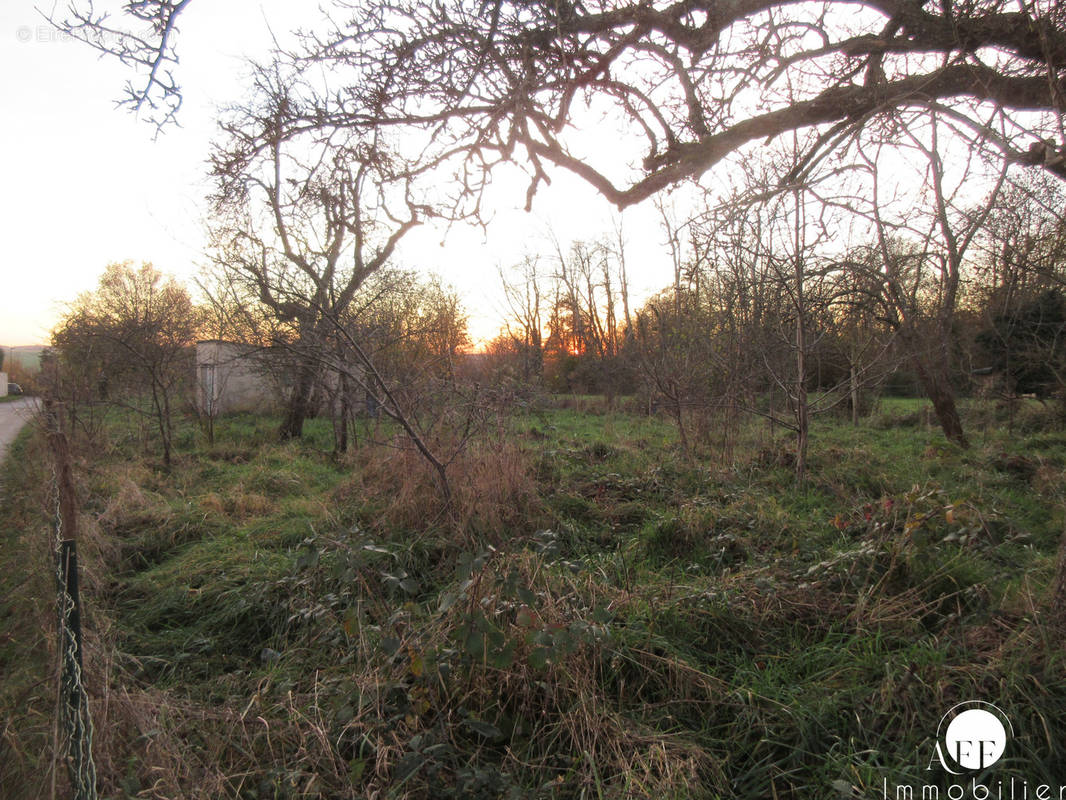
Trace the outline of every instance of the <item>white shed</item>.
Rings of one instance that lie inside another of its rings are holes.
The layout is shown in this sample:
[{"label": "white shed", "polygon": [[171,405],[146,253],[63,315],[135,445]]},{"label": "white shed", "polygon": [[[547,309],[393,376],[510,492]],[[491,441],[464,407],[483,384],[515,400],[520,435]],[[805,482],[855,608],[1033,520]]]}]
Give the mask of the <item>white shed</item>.
[{"label": "white shed", "polygon": [[269,373],[269,352],[253,346],[218,340],[205,340],[197,342],[196,353],[197,387],[197,405],[200,412],[212,416],[233,411],[276,411],[281,405],[281,387],[277,378]]}]

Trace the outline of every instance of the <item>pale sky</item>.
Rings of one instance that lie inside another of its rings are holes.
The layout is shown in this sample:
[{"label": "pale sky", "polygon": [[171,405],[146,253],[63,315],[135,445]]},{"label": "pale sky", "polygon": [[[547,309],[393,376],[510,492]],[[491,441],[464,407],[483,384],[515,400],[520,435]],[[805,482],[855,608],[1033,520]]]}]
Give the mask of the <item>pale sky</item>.
[{"label": "pale sky", "polygon": [[[0,346],[45,343],[64,305],[95,284],[106,263],[125,260],[150,261],[163,271],[189,280],[204,262],[203,203],[208,145],[214,133],[215,108],[242,97],[244,57],[264,56],[271,44],[270,27],[282,38],[314,5],[281,0],[232,0],[192,3],[181,18],[179,81],[185,90],[180,123],[157,137],[153,127],[114,105],[131,73],[83,45],[60,37],[36,11],[53,7],[42,0],[3,0],[0,6],[0,140],[3,190],[0,194],[0,239],[4,244],[0,288]],[[525,251],[549,252],[545,237],[550,228],[565,246],[575,238],[593,239],[611,231],[611,207],[580,180],[557,174],[551,187],[539,191],[532,215],[523,213],[524,185],[501,177],[495,196],[495,220],[487,234],[474,228],[418,229],[403,243],[395,264],[435,272],[459,290],[471,315],[471,332],[475,340],[490,338],[502,318],[496,265],[516,263]],[[672,281],[670,261],[652,204],[648,202],[624,213],[632,297],[635,302]]]}]

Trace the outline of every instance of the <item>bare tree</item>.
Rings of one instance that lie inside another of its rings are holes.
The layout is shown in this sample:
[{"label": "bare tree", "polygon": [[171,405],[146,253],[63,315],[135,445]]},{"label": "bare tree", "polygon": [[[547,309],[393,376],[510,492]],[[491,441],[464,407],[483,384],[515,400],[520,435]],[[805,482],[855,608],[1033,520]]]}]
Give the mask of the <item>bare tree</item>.
[{"label": "bare tree", "polygon": [[847,399],[852,425],[858,426],[862,415],[872,410],[871,394],[900,363],[893,351],[894,334],[878,317],[878,304],[875,298],[881,295],[880,283],[871,283],[871,270],[867,267],[855,268],[863,254],[861,250],[857,254],[846,254],[835,266],[833,279],[835,300],[830,309],[835,325],[829,346],[838,353],[846,367]]},{"label": "bare tree", "polygon": [[869,213],[876,233],[884,319],[898,334],[909,355],[946,438],[964,447],[969,446],[957,408],[952,379],[954,328],[966,255],[995,205],[1006,176],[1007,166],[1004,162],[984,190],[984,199],[977,204],[972,203],[974,176],[981,165],[976,149],[949,175],[940,140],[951,131],[936,111],[897,120],[924,170],[917,206],[911,198],[906,211],[891,219],[891,204],[882,199],[881,148],[858,150],[869,168],[870,188]]},{"label": "bare tree", "polygon": [[[632,205],[684,180],[697,178],[730,155],[757,153],[762,143],[796,131],[811,131],[797,160],[777,165],[786,184],[888,114],[946,104],[964,127],[992,145],[1004,159],[1066,176],[1062,117],[1066,60],[1066,9],[1052,0],[944,2],[934,5],[888,0],[864,3],[861,14],[846,0],[802,4],[773,0],[727,4],[692,0],[560,2],[446,0],[435,4],[414,0],[334,0],[323,9],[333,19],[329,28],[306,38],[302,62],[343,90],[322,93],[303,117],[303,124],[323,131],[404,128],[420,174],[451,163],[462,194],[476,205],[488,173],[501,161],[518,161],[529,170],[529,200],[554,166],[581,177],[619,207]],[[158,65],[173,60],[174,21],[190,0],[115,3],[128,19],[153,21],[147,38],[102,47],[150,75],[128,98],[134,106],[173,98],[177,88],[159,79]],[[606,169],[577,154],[583,110],[590,103],[612,110],[617,119],[642,135],[618,142],[623,152]],[[108,27],[89,0],[80,0],[70,21],[56,20],[88,40]],[[1002,117],[1003,125],[989,126],[989,110]]]},{"label": "bare tree", "polygon": [[709,349],[712,340],[704,325],[705,318],[691,296],[678,292],[676,287],[672,287],[646,303],[635,315],[634,346],[639,371],[652,393],[664,401],[664,409],[676,425],[683,456],[687,459],[692,456],[691,417],[694,410],[706,405],[706,394],[710,387],[712,358]]},{"label": "bare tree", "polygon": [[549,311],[546,322],[550,334],[543,346],[556,373],[564,372],[559,387],[604,394],[609,405],[625,381],[619,358],[621,347],[619,306],[628,307],[628,290],[624,275],[624,266],[619,260],[620,251],[604,241],[573,241],[567,250],[553,237],[553,244],[556,268],[546,282]]},{"label": "bare tree", "polygon": [[[481,418],[476,389],[471,390],[459,380],[456,361],[469,343],[466,314],[455,291],[435,277],[424,279],[409,271],[389,267],[377,270],[359,287],[343,315],[319,308],[323,328],[329,335],[316,346],[301,347],[292,354],[321,375],[314,388],[319,403],[328,405],[334,428],[334,455],[347,451],[349,430],[358,411],[375,423],[386,418],[396,423],[403,435],[395,444],[414,447],[433,470],[444,500],[451,498],[451,482],[447,470],[466,446]],[[395,438],[392,430],[386,440]]]},{"label": "bare tree", "polygon": [[974,246],[980,253],[971,271],[976,279],[968,297],[971,307],[980,313],[981,330],[976,333],[977,356],[983,365],[997,372],[1003,398],[1013,402],[1021,394],[1035,394],[1040,398],[1056,395],[1066,402],[1066,307],[1062,295],[1066,284],[1066,224],[1061,215],[1066,192],[1062,184],[1026,174],[1010,184],[994,206]]},{"label": "bare tree", "polygon": [[1019,303],[1048,288],[1066,287],[1066,222],[1061,213],[1066,204],[1066,186],[1059,181],[1028,173],[1008,179],[1008,184],[997,198],[974,244],[976,255],[974,267],[976,272],[978,291],[977,303],[991,315],[1006,314]]},{"label": "bare tree", "polygon": [[630,311],[629,290],[626,256],[626,240],[620,214],[615,220],[613,231],[613,238],[609,244],[605,245],[618,265],[618,282],[623,311],[621,322],[623,323],[623,332],[626,337],[631,336],[632,320]]},{"label": "bare tree", "polygon": [[[736,251],[749,272],[762,275],[761,280],[769,283],[772,300],[762,321],[771,337],[760,336],[746,345],[749,355],[761,359],[772,387],[777,386],[787,403],[790,420],[779,418],[771,402],[767,412],[775,422],[792,430],[796,436],[794,465],[797,481],[805,480],[811,414],[823,410],[825,395],[814,402],[809,396],[812,380],[811,355],[826,331],[817,322],[825,320],[827,307],[832,303],[831,263],[817,251],[826,241],[826,226],[808,218],[806,190],[796,185],[788,194],[756,192],[752,202],[741,198],[722,204],[717,217],[722,229],[730,230],[740,250]],[[749,178],[749,184],[758,184],[757,178]]]},{"label": "bare tree", "polygon": [[[741,183],[745,188],[708,207],[687,225],[694,231],[695,273],[704,273],[700,294],[711,307],[711,320],[707,325],[720,388],[720,402],[735,415],[737,408],[768,417],[772,433],[779,425],[795,434],[794,465],[798,482],[805,479],[811,419],[850,402],[856,415],[860,391],[880,378],[889,338],[873,317],[868,295],[869,273],[856,271],[838,253],[840,234],[852,213],[849,183],[834,169],[806,183],[792,185],[786,194],[778,190],[764,165],[755,165]],[[823,370],[826,361],[839,364]],[[780,157],[795,157],[785,150]]]},{"label": "bare tree", "polygon": [[[60,399],[80,399],[66,394],[81,383],[81,400],[100,401],[134,410],[148,418],[158,431],[164,464],[169,467],[172,459],[173,415],[193,372],[191,352],[203,318],[199,309],[194,306],[185,288],[144,263],[136,270],[129,262],[107,266],[96,291],[81,295],[54,331],[51,343],[60,356],[61,374],[53,375],[52,394]],[[70,375],[81,375],[83,380],[71,382]]]},{"label": "bare tree", "polygon": [[287,128],[298,111],[289,80],[267,70],[260,70],[255,98],[222,125],[228,139],[213,153],[212,164],[217,187],[214,199],[218,217],[214,225],[215,261],[265,307],[286,330],[287,336],[276,344],[285,344],[293,355],[291,389],[280,431],[282,438],[300,437],[322,361],[313,351],[330,348],[329,341],[363,282],[387,263],[400,239],[420,222],[420,210],[406,192],[406,181],[393,175],[389,151],[373,135],[368,141],[355,137],[321,140]]},{"label": "bare tree", "polygon": [[175,44],[178,18],[192,0],[87,0],[82,3],[70,3],[63,17],[53,13],[52,22],[76,38],[103,53],[116,58],[138,75],[127,83],[121,103],[137,113],[144,112],[149,120],[161,128],[176,121],[182,102],[181,88],[173,72],[179,60]]},{"label": "bare tree", "polygon": [[512,268],[509,275],[501,267],[500,276],[507,308],[506,334],[517,349],[520,360],[522,380],[528,383],[541,381],[543,371],[543,312],[546,301],[542,287],[544,280],[539,257],[527,255],[520,264]]}]

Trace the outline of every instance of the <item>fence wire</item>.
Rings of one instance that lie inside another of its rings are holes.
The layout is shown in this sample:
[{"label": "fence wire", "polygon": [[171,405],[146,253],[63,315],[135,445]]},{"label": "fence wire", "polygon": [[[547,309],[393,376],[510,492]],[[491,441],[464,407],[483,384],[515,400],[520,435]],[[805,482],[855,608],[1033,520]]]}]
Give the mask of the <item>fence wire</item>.
[{"label": "fence wire", "polygon": [[74,542],[64,538],[59,482],[54,462],[52,472],[52,492],[54,504],[54,550],[60,659],[59,702],[61,721],[65,735],[65,752],[74,800],[97,800],[96,770],[92,752],[93,728],[86,690],[83,681],[79,603],[77,597],[77,560]]}]

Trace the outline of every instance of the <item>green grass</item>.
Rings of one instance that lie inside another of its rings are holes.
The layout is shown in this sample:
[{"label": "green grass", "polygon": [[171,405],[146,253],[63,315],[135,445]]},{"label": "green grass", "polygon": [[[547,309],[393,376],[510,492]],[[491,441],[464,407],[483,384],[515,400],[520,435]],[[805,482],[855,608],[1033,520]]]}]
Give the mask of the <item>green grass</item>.
[{"label": "green grass", "polygon": [[[182,430],[172,471],[145,454],[136,423],[113,425],[90,470],[81,472],[92,539],[92,622],[99,645],[87,669],[110,671],[102,779],[107,796],[304,797],[615,797],[733,798],[875,796],[882,783],[926,782],[918,757],[945,709],[962,698],[994,701],[1018,724],[1014,753],[1027,775],[1059,780],[1066,701],[1061,635],[1043,611],[1062,531],[1066,434],[1028,407],[1010,432],[979,403],[964,409],[975,443],[967,452],[948,444],[924,417],[922,401],[888,399],[859,428],[827,416],[814,422],[808,482],[799,489],[785,460],[789,442],[760,423],[743,429],[730,457],[698,440],[691,460],[682,456],[674,427],[664,418],[544,407],[506,419],[508,450],[483,447],[489,478],[519,460],[539,506],[496,530],[474,512],[494,502],[495,482],[472,487],[469,518],[437,514],[431,482],[419,483],[417,460],[382,469],[398,451],[367,445],[346,459],[332,459],[329,425],[312,420],[302,443],[275,443],[276,420],[245,415],[220,419],[212,446],[192,426]],[[18,666],[2,697],[9,708],[42,669],[40,637],[19,621],[37,594],[17,582],[28,573],[9,545],[1,556],[8,638],[0,641],[0,666]],[[34,713],[17,716],[15,742],[41,744],[47,721],[43,696]],[[418,524],[390,525],[396,502],[413,503]],[[27,775],[35,769],[28,744],[8,759]],[[19,531],[41,511],[26,498],[19,503]],[[33,482],[8,464],[8,481]],[[25,535],[8,526],[5,543]]]}]

